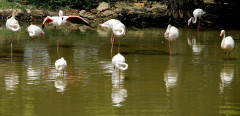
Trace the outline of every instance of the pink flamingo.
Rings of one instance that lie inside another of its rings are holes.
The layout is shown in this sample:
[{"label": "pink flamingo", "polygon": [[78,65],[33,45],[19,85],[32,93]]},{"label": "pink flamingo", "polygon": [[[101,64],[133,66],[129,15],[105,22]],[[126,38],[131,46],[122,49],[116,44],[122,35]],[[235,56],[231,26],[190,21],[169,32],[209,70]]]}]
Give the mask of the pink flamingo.
[{"label": "pink flamingo", "polygon": [[202,9],[198,8],[193,11],[193,16],[195,17],[191,17],[188,21],[188,26],[189,26],[191,22],[195,24],[197,22],[197,18],[199,18],[198,27],[198,31],[200,27],[200,19],[202,15],[206,13],[206,11],[205,13]]},{"label": "pink flamingo", "polygon": [[[118,35],[119,39],[118,54],[120,51],[120,38],[123,36],[125,36],[125,25],[118,20],[114,19],[111,19],[107,21],[102,24],[99,24],[100,27],[106,27],[110,29],[112,29],[112,34],[110,39],[111,41],[112,46],[111,49],[111,56],[112,58],[112,54],[113,44],[115,40],[116,35],[117,37]],[[114,34],[115,36],[114,38],[113,36]]]},{"label": "pink flamingo", "polygon": [[12,44],[13,40],[14,32],[20,30],[20,26],[18,22],[15,18],[15,11],[13,11],[12,16],[11,18],[7,19],[6,24],[6,28],[12,31],[13,31],[11,43],[11,64],[12,62]]},{"label": "pink flamingo", "polygon": [[179,31],[176,27],[172,26],[170,25],[172,24],[169,24],[166,31],[164,37],[165,35],[165,37],[169,42],[170,56],[172,54],[171,43],[171,42],[175,42],[176,40],[179,36]]},{"label": "pink flamingo", "polygon": [[225,30],[222,30],[220,34],[220,37],[224,36],[223,37],[221,44],[221,47],[225,52],[226,53],[228,54],[227,57],[228,60],[229,58],[229,52],[233,50],[234,46],[234,41],[232,37],[230,36],[225,37]]}]

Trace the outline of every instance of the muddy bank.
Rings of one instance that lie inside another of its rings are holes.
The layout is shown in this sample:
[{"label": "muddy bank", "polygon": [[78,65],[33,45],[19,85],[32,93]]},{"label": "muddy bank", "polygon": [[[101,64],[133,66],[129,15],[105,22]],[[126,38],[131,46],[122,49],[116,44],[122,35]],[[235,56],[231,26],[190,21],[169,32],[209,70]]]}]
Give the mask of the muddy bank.
[{"label": "muddy bank", "polygon": [[[130,26],[135,26],[140,28],[143,27],[164,27],[170,23],[177,26],[187,26],[187,21],[192,15],[192,11],[186,11],[180,10],[182,11],[168,9],[168,7],[164,4],[159,3],[155,3],[150,7],[136,6],[133,2],[132,4],[123,2],[118,2],[114,8],[110,8],[107,3],[100,3],[96,9],[92,9],[91,11],[81,10],[72,9],[64,11],[64,15],[77,15],[82,17],[88,21],[93,25],[91,26],[96,26],[100,23],[104,22],[107,20],[112,18],[121,20],[125,25]],[[236,23],[240,18],[235,16],[240,12],[239,8],[236,8],[230,4],[225,4],[210,3],[200,6],[207,13],[202,16],[201,25],[208,27],[216,27],[223,28],[227,27],[232,28],[239,27],[239,23]],[[59,10],[53,11],[41,9],[41,10],[26,9],[22,10],[17,8],[16,16],[16,20],[23,21],[27,22],[32,21],[31,16],[33,16],[36,20],[36,22],[42,22],[46,16],[57,16]],[[11,16],[12,10],[0,10],[0,14],[1,22],[5,22],[7,18]],[[197,25],[191,25],[194,27]]]}]

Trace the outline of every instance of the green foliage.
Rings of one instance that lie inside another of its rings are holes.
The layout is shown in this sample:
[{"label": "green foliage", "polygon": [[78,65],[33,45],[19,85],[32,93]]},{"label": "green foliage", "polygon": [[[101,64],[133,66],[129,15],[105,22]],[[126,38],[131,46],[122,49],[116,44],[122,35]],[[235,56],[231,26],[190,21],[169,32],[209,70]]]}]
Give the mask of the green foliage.
[{"label": "green foliage", "polygon": [[[36,5],[34,6],[38,7],[42,6],[43,8],[54,9],[62,9],[64,7],[69,6],[71,8],[77,9],[81,9],[90,10],[97,7],[99,3],[99,2],[103,2],[104,1],[110,3],[110,5],[115,4],[113,3],[117,1],[115,0],[27,0],[25,1],[29,3],[29,4]],[[12,0],[7,0],[10,1],[14,1]]]}]

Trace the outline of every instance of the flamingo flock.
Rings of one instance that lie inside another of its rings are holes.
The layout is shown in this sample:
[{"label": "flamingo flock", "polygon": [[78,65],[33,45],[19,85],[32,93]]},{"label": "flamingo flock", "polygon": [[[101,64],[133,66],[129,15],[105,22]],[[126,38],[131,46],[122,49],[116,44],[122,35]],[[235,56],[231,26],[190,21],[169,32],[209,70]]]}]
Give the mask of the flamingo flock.
[{"label": "flamingo flock", "polygon": [[[99,24],[99,27],[107,28],[111,30],[112,32],[110,40],[111,44],[111,48],[110,53],[111,51],[112,63],[114,71],[116,68],[120,72],[128,69],[128,65],[125,61],[125,57],[120,53],[120,41],[126,34],[126,28],[124,24],[120,21],[116,19],[111,19],[101,24]],[[67,23],[71,25],[73,23],[78,24],[82,24],[87,26],[92,27],[86,20],[79,16],[73,15],[68,16],[64,16],[62,10],[60,10],[58,16],[48,16],[44,19],[42,24],[42,28],[39,27],[33,24],[32,24],[27,28],[29,35],[32,39],[33,43],[33,52],[34,50],[34,39],[38,37],[38,36],[45,35],[44,31],[41,29],[50,24],[54,26],[54,28],[58,28],[59,32],[58,36],[57,45],[59,44],[59,40],[61,29],[65,27]],[[170,57],[172,54],[172,42],[174,42],[178,40],[176,39],[180,36],[179,31],[176,27],[169,24],[167,27],[165,34],[164,32],[164,37],[169,41],[169,45]],[[229,52],[233,50],[234,46],[234,41],[232,37],[230,36],[225,37],[225,32],[223,29],[220,34],[220,37],[223,37],[221,44],[221,48],[227,53],[227,59],[229,59]],[[12,51],[14,32],[20,30],[20,26],[18,22],[15,18],[15,13],[13,10],[12,17],[6,20],[6,28],[12,31],[13,31],[11,45],[11,63],[12,61]],[[191,17],[188,21],[188,25],[189,27],[190,23],[195,23],[197,22],[197,18],[199,19],[198,26],[198,30],[199,32],[200,24],[200,20],[201,16],[205,14],[203,10],[198,8],[193,11],[193,17]],[[66,69],[67,65],[66,61],[63,57],[57,60],[56,59],[55,66],[56,70],[61,71],[63,71],[63,75],[64,73],[64,69]],[[113,58],[113,45],[115,41],[116,38],[118,38],[118,52]]]}]

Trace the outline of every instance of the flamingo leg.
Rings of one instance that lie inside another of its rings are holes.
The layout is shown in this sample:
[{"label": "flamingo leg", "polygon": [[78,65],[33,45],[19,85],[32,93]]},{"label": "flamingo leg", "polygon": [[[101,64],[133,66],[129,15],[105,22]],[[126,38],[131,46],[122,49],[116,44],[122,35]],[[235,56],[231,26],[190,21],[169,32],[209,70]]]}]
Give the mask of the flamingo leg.
[{"label": "flamingo leg", "polygon": [[172,55],[171,42],[169,40],[169,45],[170,53],[170,57]]},{"label": "flamingo leg", "polygon": [[118,54],[120,51],[120,41],[121,37],[119,37],[119,43],[118,50]]},{"label": "flamingo leg", "polygon": [[228,51],[227,60],[229,60],[229,53]]},{"label": "flamingo leg", "polygon": [[112,43],[111,50],[111,56],[112,58],[112,54],[113,44],[114,43],[113,32],[110,39],[111,39],[111,45]]},{"label": "flamingo leg", "polygon": [[35,51],[34,46],[34,38],[32,38],[33,42],[33,59],[34,57],[34,49]]},{"label": "flamingo leg", "polygon": [[198,27],[198,31],[199,31],[200,25],[200,19],[199,17]]},{"label": "flamingo leg", "polygon": [[13,41],[14,31],[13,33],[11,43],[11,64],[12,62],[12,45]]},{"label": "flamingo leg", "polygon": [[59,33],[57,43],[57,53],[59,59],[59,40],[61,29],[59,29]]}]

